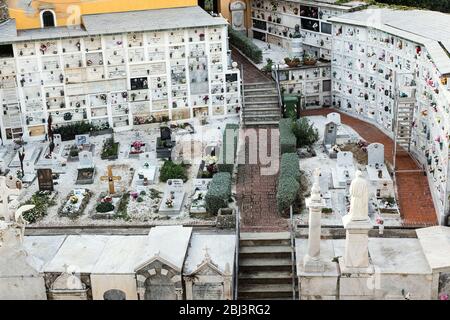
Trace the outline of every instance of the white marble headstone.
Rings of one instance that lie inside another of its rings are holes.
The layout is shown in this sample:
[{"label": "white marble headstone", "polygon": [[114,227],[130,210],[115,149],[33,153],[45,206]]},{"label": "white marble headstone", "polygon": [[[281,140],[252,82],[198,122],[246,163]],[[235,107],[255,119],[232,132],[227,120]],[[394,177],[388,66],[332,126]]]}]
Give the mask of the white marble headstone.
[{"label": "white marble headstone", "polygon": [[62,144],[62,138],[60,134],[54,134],[53,137],[53,139],[55,146],[58,146]]},{"label": "white marble headstone", "polygon": [[353,166],[353,153],[351,152],[339,152],[337,155],[337,166]]},{"label": "white marble headstone", "polygon": [[377,166],[384,165],[384,145],[379,143],[372,143],[367,147],[368,157],[368,162],[369,166]]},{"label": "white marble headstone", "polygon": [[334,112],[327,115],[327,122],[333,122],[338,125],[342,124],[341,123],[341,117],[339,113],[336,113]]},{"label": "white marble headstone", "polygon": [[79,168],[92,168],[93,166],[93,159],[92,152],[88,151],[81,151],[79,154]]}]

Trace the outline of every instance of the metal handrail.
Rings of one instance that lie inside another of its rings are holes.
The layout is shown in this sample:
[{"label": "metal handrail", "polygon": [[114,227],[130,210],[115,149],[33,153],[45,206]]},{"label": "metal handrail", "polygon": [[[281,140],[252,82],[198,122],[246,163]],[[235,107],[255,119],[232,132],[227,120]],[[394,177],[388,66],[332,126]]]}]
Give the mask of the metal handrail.
[{"label": "metal handrail", "polygon": [[295,291],[297,278],[296,275],[296,268],[295,247],[295,230],[294,226],[293,209],[292,204],[290,207],[290,223],[291,251],[291,255],[292,275],[292,294],[293,300],[296,300],[296,289]]},{"label": "metal handrail", "polygon": [[240,236],[240,210],[238,205],[236,208],[236,224],[235,228],[236,234],[235,255],[235,267],[234,288],[234,300],[238,300],[238,288],[239,282],[238,284],[239,272],[239,256]]},{"label": "metal handrail", "polygon": [[278,63],[274,69],[276,86],[277,88],[278,101],[280,109],[282,114],[284,113],[283,107],[283,103],[280,86],[281,86],[280,81],[279,74],[279,70],[280,66]]},{"label": "metal handrail", "polygon": [[240,74],[241,80],[241,99],[242,107],[241,116],[241,120],[245,126],[245,118],[244,114],[245,110],[245,98],[244,79],[244,67],[242,63],[241,64],[240,68],[241,76]]}]

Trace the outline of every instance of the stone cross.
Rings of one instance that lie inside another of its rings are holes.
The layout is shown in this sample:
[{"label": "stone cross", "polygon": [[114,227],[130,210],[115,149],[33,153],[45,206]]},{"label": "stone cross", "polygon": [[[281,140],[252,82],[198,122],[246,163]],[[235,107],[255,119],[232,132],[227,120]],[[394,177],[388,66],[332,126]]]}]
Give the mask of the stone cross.
[{"label": "stone cross", "polygon": [[102,176],[100,177],[101,181],[107,181],[109,184],[109,194],[114,194],[115,192],[115,187],[114,185],[115,181],[119,181],[121,180],[121,176],[114,176],[112,170],[112,166],[110,165],[109,164],[107,174],[106,176]]},{"label": "stone cross", "polygon": [[14,188],[8,185],[7,179],[11,179],[9,180],[15,179],[12,177],[8,177],[0,176],[0,217],[3,217],[6,222],[12,222],[14,221],[14,217],[10,215],[9,204],[9,197],[12,196],[19,196],[20,194],[20,189],[16,187],[17,188]]},{"label": "stone cross", "polygon": [[324,272],[324,265],[320,258],[321,227],[321,217],[322,209],[324,206],[323,200],[320,191],[320,184],[319,182],[320,172],[317,168],[314,173],[314,181],[310,198],[306,199],[306,204],[309,209],[309,224],[308,247],[308,252],[305,256],[303,261],[305,272]]}]

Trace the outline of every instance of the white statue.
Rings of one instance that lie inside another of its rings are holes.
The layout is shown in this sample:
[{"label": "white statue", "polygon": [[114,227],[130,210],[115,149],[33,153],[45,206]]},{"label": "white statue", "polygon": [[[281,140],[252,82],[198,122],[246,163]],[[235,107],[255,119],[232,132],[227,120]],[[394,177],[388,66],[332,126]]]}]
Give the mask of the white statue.
[{"label": "white statue", "polygon": [[351,199],[350,204],[350,211],[349,213],[352,221],[366,221],[368,218],[368,202],[369,198],[368,193],[368,184],[366,180],[362,176],[362,172],[358,170],[355,178],[352,182],[350,186],[350,195]]},{"label": "white statue", "polygon": [[5,177],[0,175],[0,215],[6,222],[10,222],[14,221],[14,216],[10,212],[9,206],[10,202],[10,196],[19,196],[20,192],[21,185],[20,180],[11,176]]}]

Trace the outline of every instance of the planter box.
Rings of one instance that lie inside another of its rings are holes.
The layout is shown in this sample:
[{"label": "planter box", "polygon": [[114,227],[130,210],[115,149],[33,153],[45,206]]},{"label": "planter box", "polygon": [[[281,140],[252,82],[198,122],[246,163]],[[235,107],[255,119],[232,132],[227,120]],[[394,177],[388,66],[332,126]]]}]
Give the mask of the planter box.
[{"label": "planter box", "polygon": [[216,221],[216,224],[217,228],[222,229],[235,229],[236,227],[236,213],[234,209],[228,208],[222,208],[220,209],[219,209]]},{"label": "planter box", "polygon": [[166,140],[166,142],[167,146],[164,147],[160,146],[161,142],[161,138],[157,138],[157,144],[156,151],[158,160],[159,159],[163,159],[161,158],[167,159],[171,158],[172,150],[173,146],[172,141],[168,140]]},{"label": "planter box", "polygon": [[117,146],[117,154],[106,157],[106,156],[101,155],[101,159],[104,160],[116,160],[118,159],[119,149],[119,142],[115,142],[114,145]]},{"label": "planter box", "polygon": [[105,129],[97,131],[90,132],[90,136],[93,137],[102,135],[111,134],[113,133],[113,129],[111,128],[107,129]]}]

